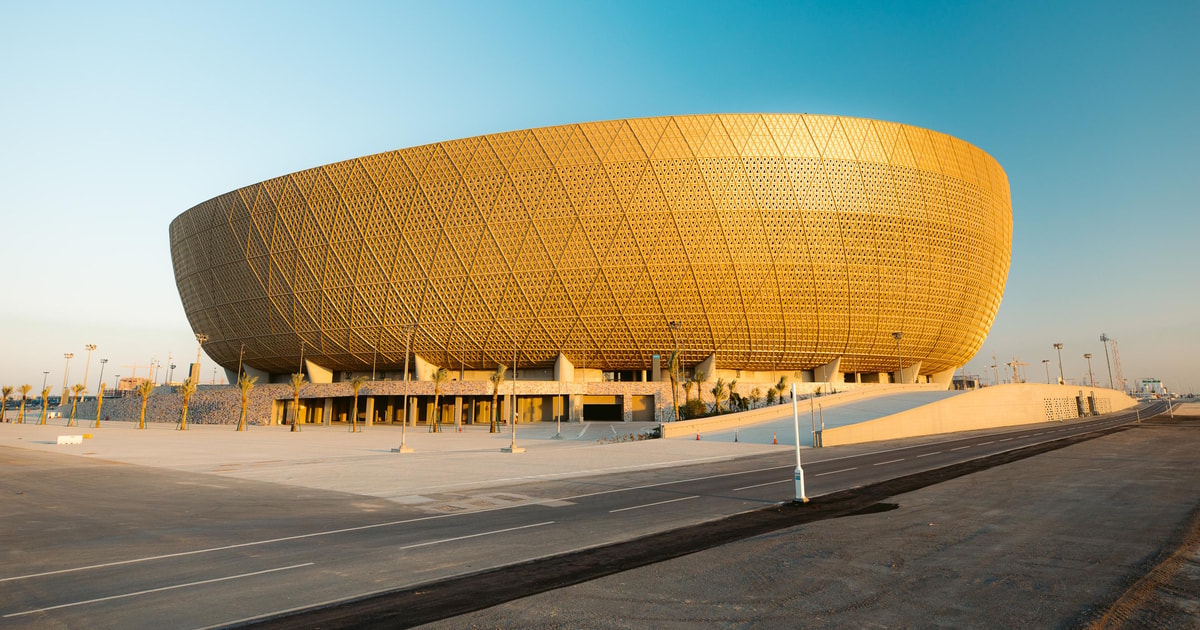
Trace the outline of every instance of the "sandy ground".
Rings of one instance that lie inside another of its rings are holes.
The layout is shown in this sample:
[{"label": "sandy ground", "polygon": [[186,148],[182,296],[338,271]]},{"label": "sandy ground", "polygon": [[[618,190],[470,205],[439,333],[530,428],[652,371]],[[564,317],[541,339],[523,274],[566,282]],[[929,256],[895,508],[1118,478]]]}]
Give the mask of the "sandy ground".
[{"label": "sandy ground", "polygon": [[[1190,426],[1146,425],[895,497],[896,510],[818,522],[531,597],[435,624],[431,627],[613,628],[970,627],[1080,627],[1101,618],[1121,596],[1174,552],[1183,531],[1196,524],[1200,497],[1200,422]],[[1196,628],[1200,585],[1196,548],[1192,548],[1122,614],[1105,620],[1115,626]]]}]

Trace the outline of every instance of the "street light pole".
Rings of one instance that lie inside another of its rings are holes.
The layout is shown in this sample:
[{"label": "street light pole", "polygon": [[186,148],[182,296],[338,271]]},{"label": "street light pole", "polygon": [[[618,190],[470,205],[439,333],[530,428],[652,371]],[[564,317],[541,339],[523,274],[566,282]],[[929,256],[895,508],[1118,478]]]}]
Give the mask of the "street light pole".
[{"label": "street light pole", "polygon": [[44,371],[43,374],[44,374],[43,385],[42,390],[45,390],[46,386],[46,382],[48,377],[49,371]]},{"label": "street light pole", "polygon": [[87,351],[87,358],[85,364],[85,374],[84,378],[82,382],[86,388],[88,380],[89,371],[90,367],[90,359],[91,353],[98,347],[94,344],[86,344],[85,348]]},{"label": "street light pole", "polygon": [[1082,356],[1087,360],[1088,368],[1089,380],[1091,387],[1095,387],[1094,379],[1091,366],[1090,360],[1092,357],[1092,353],[1086,353]]},{"label": "street light pole", "polygon": [[902,365],[902,359],[900,342],[904,334],[902,331],[892,332],[892,337],[896,340],[897,346],[898,367],[897,376],[897,383],[903,382]]},{"label": "street light pole", "polygon": [[1065,384],[1065,380],[1064,376],[1062,363],[1061,352],[1063,345],[1062,343],[1054,343],[1053,346],[1056,350],[1058,354],[1058,360],[1060,371],[1060,375],[1059,384]]},{"label": "street light pole", "polygon": [[98,381],[97,396],[101,398],[103,397],[103,375],[106,364],[108,361],[107,357],[100,359],[101,367],[100,375]]},{"label": "street light pole", "polygon": [[[241,341],[240,345],[238,366],[237,373],[237,380],[241,380],[244,352],[245,344]],[[171,364],[172,372],[175,366]]]},{"label": "street light pole", "polygon": [[512,400],[510,408],[511,441],[510,446],[501,449],[502,452],[513,453],[519,453],[526,452],[524,448],[516,446],[515,437],[515,433],[517,398],[516,391],[517,369],[517,347],[516,338],[514,334],[512,393]]},{"label": "street light pole", "polygon": [[402,441],[400,447],[391,450],[398,453],[410,453],[414,450],[406,444],[406,430],[409,417],[408,413],[409,391],[409,354],[411,347],[411,341],[417,327],[416,323],[410,323],[403,326],[406,337],[406,347],[404,369],[404,398],[402,406]]},{"label": "street light pole", "polygon": [[195,336],[198,342],[197,356],[195,366],[195,372],[196,384],[198,384],[201,378],[200,373],[200,361],[203,344],[209,339],[209,335],[202,333],[197,333]]},{"label": "street light pole", "polygon": [[60,399],[60,406],[63,404],[62,401],[67,399],[67,384],[69,372],[69,361],[74,357],[73,353],[63,353],[66,360],[66,366],[64,372],[63,389],[63,393]]},{"label": "street light pole", "polygon": [[[673,408],[672,421],[679,421],[679,408],[677,402],[677,395],[675,383],[678,379],[677,367],[681,360],[679,355],[680,351],[678,337],[678,333],[681,329],[682,325],[679,321],[669,321],[668,326],[671,331],[675,347],[675,360],[668,367],[672,372],[668,379],[672,384],[672,400]],[[660,414],[659,421],[659,436],[663,437],[662,426],[662,419]]]},{"label": "street light pole", "polygon": [[800,444],[798,418],[798,407],[796,393],[796,386],[794,381],[791,386],[791,392],[793,412],[794,431],[796,458],[796,466],[794,470],[795,500],[803,503],[807,503],[808,499],[805,492],[803,470],[801,464]]}]

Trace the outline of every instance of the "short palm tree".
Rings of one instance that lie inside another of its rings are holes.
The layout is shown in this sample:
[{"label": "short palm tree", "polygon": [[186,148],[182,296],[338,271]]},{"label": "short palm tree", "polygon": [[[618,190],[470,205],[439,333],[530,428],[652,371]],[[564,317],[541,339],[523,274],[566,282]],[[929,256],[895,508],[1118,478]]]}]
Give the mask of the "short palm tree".
[{"label": "short palm tree", "polygon": [[723,379],[724,378],[718,378],[711,390],[714,398],[714,411],[718,414],[722,413],[721,403],[727,395],[727,387]]},{"label": "short palm tree", "polygon": [[678,349],[671,352],[668,358],[668,375],[671,383],[671,387],[673,410],[673,420],[678,420],[680,410],[677,399],[677,392],[679,385],[680,352]]},{"label": "short palm tree", "polygon": [[244,431],[247,427],[247,409],[250,391],[252,390],[258,380],[258,376],[250,376],[243,373],[239,378],[237,384],[241,394],[241,409],[236,431]]},{"label": "short palm tree", "polygon": [[774,386],[777,393],[777,397],[782,401],[782,400],[787,389],[787,383],[788,377],[785,375],[780,377],[778,383]]},{"label": "short palm tree", "polygon": [[357,401],[361,387],[369,380],[367,376],[359,376],[354,378],[349,382],[353,391],[353,402],[351,418],[351,432],[358,432],[357,421]]},{"label": "short palm tree", "polygon": [[750,396],[751,408],[757,408],[759,404],[762,399],[762,394],[761,390],[757,386],[751,390]]},{"label": "short palm tree", "polygon": [[434,410],[434,418],[430,425],[429,432],[441,432],[441,417],[439,404],[440,398],[440,392],[442,384],[448,379],[449,373],[446,368],[440,367],[432,374],[431,379],[434,384],[435,389]]},{"label": "short palm tree", "polygon": [[295,432],[300,431],[300,416],[299,412],[300,408],[300,392],[305,383],[305,376],[301,373],[292,373],[290,381],[290,385],[293,390],[293,416],[291,426],[291,432]]},{"label": "short palm tree", "polygon": [[42,402],[40,424],[45,425],[47,424],[48,398],[51,392],[51,387],[45,387],[41,393],[41,398]]},{"label": "short palm tree", "polygon": [[71,389],[71,393],[73,394],[71,408],[71,415],[67,426],[70,427],[74,426],[78,400],[86,390],[86,387],[82,384],[76,383]]},{"label": "short palm tree", "polygon": [[0,406],[0,415],[6,414],[7,406],[7,402],[10,398],[13,392],[13,386],[4,386],[0,391],[3,395],[3,406]]},{"label": "short palm tree", "polygon": [[685,406],[689,400],[690,402],[691,393],[692,389],[696,386],[696,382],[694,377],[689,377],[683,382],[683,387],[685,391]]},{"label": "short palm tree", "polygon": [[729,382],[728,387],[728,391],[729,407],[730,411],[734,411],[736,405],[740,406],[740,395],[736,394],[737,381],[736,379]]},{"label": "short palm tree", "polygon": [[25,407],[29,392],[32,390],[32,386],[28,384],[24,384],[17,389],[21,395],[21,403],[17,420],[17,424],[22,424],[24,420]]},{"label": "short palm tree", "polygon": [[495,371],[488,377],[493,386],[493,395],[492,399],[490,433],[498,433],[497,422],[499,411],[497,407],[498,401],[498,393],[499,389],[505,380],[507,366],[502,365],[498,365]]},{"label": "short palm tree", "polygon": [[141,399],[140,416],[138,429],[145,429],[145,414],[148,401],[154,390],[154,385],[152,381],[144,380],[136,386],[135,390]]},{"label": "short palm tree", "polygon": [[696,369],[694,372],[693,378],[697,388],[697,400],[702,401],[703,390],[701,384],[705,382],[707,375],[706,371],[701,369]]},{"label": "short palm tree", "polygon": [[191,396],[197,391],[197,381],[189,376],[179,387],[177,391],[182,395],[183,399],[182,404],[181,417],[179,425],[179,430],[187,430],[187,422],[188,408]]}]

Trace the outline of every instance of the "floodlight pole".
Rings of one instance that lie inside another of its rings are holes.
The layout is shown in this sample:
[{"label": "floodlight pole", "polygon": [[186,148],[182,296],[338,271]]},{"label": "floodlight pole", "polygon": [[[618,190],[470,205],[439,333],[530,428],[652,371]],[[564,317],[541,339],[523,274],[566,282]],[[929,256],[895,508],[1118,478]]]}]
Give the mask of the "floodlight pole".
[{"label": "floodlight pole", "polygon": [[1048,359],[1044,359],[1040,362],[1042,362],[1044,366],[1046,375],[1046,384],[1050,384],[1050,375],[1048,365],[1050,361]]},{"label": "floodlight pole", "polygon": [[903,374],[901,350],[900,342],[904,333],[901,331],[897,331],[892,333],[893,338],[896,340],[897,347],[898,367],[897,378],[896,380],[898,384],[903,383]]},{"label": "floodlight pole", "polygon": [[1082,356],[1087,360],[1088,367],[1089,381],[1093,389],[1095,385],[1090,359],[1092,358],[1092,353],[1086,353]]},{"label": "floodlight pole", "polygon": [[1061,352],[1063,345],[1062,343],[1054,343],[1053,346],[1056,350],[1058,354],[1058,360],[1060,371],[1060,375],[1059,384],[1065,384],[1065,380],[1062,363]]},{"label": "floodlight pole", "polygon": [[800,441],[799,436],[798,413],[798,406],[796,394],[796,386],[794,381],[791,386],[791,392],[793,411],[794,430],[796,459],[796,466],[794,472],[795,494],[795,501],[803,503],[807,503],[808,499],[805,492],[804,479],[804,475],[801,463]]},{"label": "floodlight pole", "polygon": [[1109,389],[1114,389],[1111,364],[1108,349],[1108,343],[1111,339],[1103,332],[1100,337],[1105,350],[1106,358],[1106,362],[1109,378]]}]

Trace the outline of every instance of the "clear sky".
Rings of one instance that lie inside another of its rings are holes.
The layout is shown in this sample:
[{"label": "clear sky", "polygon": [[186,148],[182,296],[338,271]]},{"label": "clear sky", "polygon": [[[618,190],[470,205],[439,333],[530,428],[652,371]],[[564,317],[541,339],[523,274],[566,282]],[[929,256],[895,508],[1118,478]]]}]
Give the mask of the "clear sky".
[{"label": "clear sky", "polygon": [[88,387],[94,391],[100,357],[110,358],[105,380],[170,354],[182,368],[197,352],[172,276],[167,227],[177,214],[217,194],[293,171],[381,151],[491,132],[611,118],[710,112],[809,112],[885,119],[935,129],[969,141],[996,157],[1010,178],[1014,214],[1013,262],[999,315],[988,339],[967,370],[981,374],[993,356],[1029,362],[1029,380],[1044,380],[1041,359],[1057,361],[1050,344],[1062,341],[1067,378],[1087,373],[1082,353],[1091,351],[1098,380],[1105,380],[1101,331],[1118,340],[1126,378],[1159,377],[1173,389],[1200,393],[1200,121],[1200,2],[810,2],[310,3],[294,2],[0,2],[0,256],[4,279],[0,313],[0,384],[62,384],[65,352],[73,352],[71,383],[80,380],[86,343],[96,343]]}]

